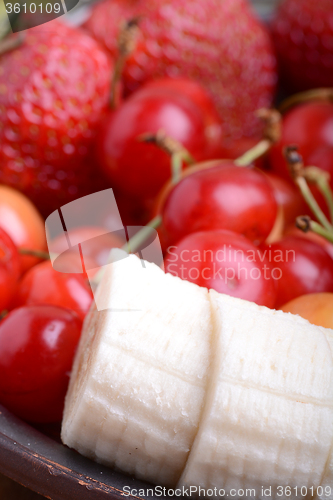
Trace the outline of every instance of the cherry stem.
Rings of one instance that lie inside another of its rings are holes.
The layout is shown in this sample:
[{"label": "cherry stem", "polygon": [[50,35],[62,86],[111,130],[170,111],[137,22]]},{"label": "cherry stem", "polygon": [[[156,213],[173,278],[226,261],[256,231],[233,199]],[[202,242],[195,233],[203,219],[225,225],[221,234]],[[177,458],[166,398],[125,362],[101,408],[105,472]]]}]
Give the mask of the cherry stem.
[{"label": "cherry stem", "polygon": [[147,224],[131,238],[125,244],[121,249],[129,253],[135,253],[144,243],[148,239],[152,232],[160,226],[162,222],[162,216],[158,215]]},{"label": "cherry stem", "polygon": [[177,184],[181,179],[182,168],[184,161],[187,165],[191,165],[196,163],[194,159],[187,149],[183,147],[181,143],[169,136],[167,136],[163,130],[159,130],[156,134],[150,133],[143,134],[138,137],[138,140],[144,142],[154,144],[166,153],[171,157],[171,176],[173,184]]},{"label": "cherry stem", "polygon": [[298,152],[298,146],[287,146],[284,150],[284,154],[290,170],[291,175],[300,190],[303,197],[317,219],[322,225],[325,228],[329,231],[333,231],[333,227],[321,209],[313,195],[310,189],[306,179],[306,170],[308,170],[304,168],[303,158]]},{"label": "cherry stem", "polygon": [[1,40],[0,43],[0,55],[2,55],[16,49],[17,48],[22,45],[25,39],[25,35],[21,33],[20,34],[14,37],[7,37]]},{"label": "cherry stem", "polygon": [[271,142],[267,139],[262,139],[259,143],[245,153],[234,161],[235,166],[244,167],[248,166],[256,160],[268,152],[271,147]]},{"label": "cherry stem", "polygon": [[320,192],[324,198],[329,209],[331,222],[333,222],[333,193],[330,186],[329,182],[330,176],[328,173],[317,167],[312,166],[305,168],[305,177],[308,182],[315,184]]},{"label": "cherry stem", "polygon": [[37,250],[33,250],[24,248],[19,248],[19,253],[22,255],[30,256],[35,257],[42,260],[50,260],[50,254],[47,252]]},{"label": "cherry stem", "polygon": [[9,311],[7,310],[3,310],[2,312],[1,310],[0,317],[0,321],[2,320],[8,315]]},{"label": "cherry stem", "polygon": [[315,100],[333,102],[333,88],[318,88],[320,89],[315,89],[295,94],[288,98],[283,101],[279,107],[279,111],[283,114],[291,108],[299,104]]},{"label": "cherry stem", "polygon": [[138,25],[141,17],[136,17],[124,23],[120,31],[118,39],[118,58],[116,59],[114,71],[111,84],[111,94],[110,105],[111,109],[116,109],[117,105],[117,90],[119,82],[120,82],[125,64],[128,57],[135,49],[138,32]]},{"label": "cherry stem", "polygon": [[281,138],[282,122],[281,114],[277,110],[273,109],[262,108],[257,111],[256,114],[264,123],[263,139],[256,145],[234,161],[235,165],[242,167],[248,166],[256,160],[265,154],[271,149],[272,145],[278,142]]},{"label": "cherry stem", "polygon": [[[149,236],[151,235],[153,230],[158,228],[162,222],[162,217],[159,215],[154,218],[131,238],[129,240],[122,248],[123,251],[130,254],[130,253],[134,254],[144,243]],[[96,274],[90,282],[93,287],[98,286],[103,276],[105,270],[102,268]],[[110,252],[108,263],[110,262],[111,254]]]},{"label": "cherry stem", "polygon": [[323,237],[332,243],[333,243],[333,232],[326,229],[316,222],[312,220],[309,216],[301,216],[296,219],[296,227],[302,231],[306,233],[310,231],[315,233]]}]

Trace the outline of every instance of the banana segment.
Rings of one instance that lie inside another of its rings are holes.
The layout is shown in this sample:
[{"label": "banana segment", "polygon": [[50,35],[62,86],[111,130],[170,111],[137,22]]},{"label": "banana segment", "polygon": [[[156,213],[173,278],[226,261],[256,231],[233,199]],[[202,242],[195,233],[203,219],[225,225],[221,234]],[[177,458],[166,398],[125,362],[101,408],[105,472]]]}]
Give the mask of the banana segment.
[{"label": "banana segment", "polygon": [[108,312],[92,310],[87,318],[71,377],[70,385],[66,400],[62,431],[63,442],[83,454],[107,465],[114,466],[139,478],[165,485],[175,485],[184,467],[197,430],[203,408],[212,348],[212,332],[211,309],[207,290],[164,273],[155,265],[141,262],[136,256],[129,256],[108,266],[96,298],[96,303],[104,302],[109,308]]},{"label": "banana segment", "polygon": [[[333,438],[333,370],[332,353],[323,329],[315,327],[299,317],[268,309],[210,291],[211,299],[216,311],[215,321],[220,333],[217,339],[215,359],[204,411],[197,435],[179,485],[200,487],[220,490],[230,496],[238,489],[255,489],[257,498],[268,498],[262,495],[262,486],[272,487],[272,498],[282,498],[279,486],[302,487],[316,487],[322,484],[325,468],[331,457]],[[332,486],[332,467],[326,473],[326,482]]]}]

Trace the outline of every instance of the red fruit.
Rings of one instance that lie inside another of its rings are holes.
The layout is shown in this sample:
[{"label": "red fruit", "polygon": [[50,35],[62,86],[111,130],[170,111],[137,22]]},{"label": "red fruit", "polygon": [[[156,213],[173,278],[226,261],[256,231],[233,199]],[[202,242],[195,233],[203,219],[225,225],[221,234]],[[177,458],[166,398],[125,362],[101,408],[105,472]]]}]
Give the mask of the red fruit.
[{"label": "red fruit", "polygon": [[191,153],[197,161],[209,157],[211,146],[209,140],[205,136],[206,130],[205,119],[201,110],[181,93],[172,93],[167,89],[159,88],[151,90],[148,84],[148,89],[144,87],[128,99],[115,111],[109,113],[102,126],[97,144],[101,166],[115,188],[136,198],[143,200],[155,197],[166,182],[171,176],[171,165],[170,156],[153,144],[147,144],[140,140],[140,136],[149,133],[155,134],[162,130],[167,135],[179,142]]},{"label": "red fruit", "polygon": [[35,266],[25,274],[18,286],[15,296],[13,307],[17,307],[25,305],[38,305],[45,304],[63,307],[73,310],[83,320],[89,309],[92,301],[92,293],[90,287],[82,275],[76,274],[66,274],[58,272],[53,269],[50,262],[44,262]]},{"label": "red fruit", "polygon": [[[157,91],[163,92],[167,91],[173,95],[182,95],[189,100],[199,108],[202,114],[205,127],[205,137],[208,144],[207,158],[221,158],[225,157],[225,151],[223,144],[225,139],[222,124],[212,100],[205,88],[195,81],[184,77],[172,78],[161,78],[147,82],[141,89],[142,92],[144,88],[147,94]],[[137,92],[135,95],[139,96],[144,94]]]},{"label": "red fruit", "polygon": [[[282,135],[281,139],[277,144],[273,146],[269,154],[269,162],[274,172],[292,182],[283,153],[284,148],[289,145],[298,145],[299,151],[303,158],[305,166],[315,166],[328,172],[331,176],[331,186],[333,189],[333,104],[326,102],[312,101],[314,102],[305,103],[291,109],[283,118]],[[312,189],[317,200],[325,211],[327,212],[326,206],[321,195],[314,186]]]},{"label": "red fruit", "polygon": [[305,233],[293,225],[294,226],[289,226],[286,230],[285,235],[288,236],[292,236],[301,237],[307,239],[308,239],[323,247],[333,260],[333,243],[330,242],[325,238],[315,233],[310,231],[306,233]]},{"label": "red fruit", "polygon": [[[59,254],[54,264],[56,270],[65,273],[71,273],[82,272],[82,264],[80,255],[77,252],[77,245],[81,244],[82,255],[84,262],[84,269],[89,270],[101,267],[107,264],[112,248],[121,248],[125,242],[116,233],[105,233],[106,229],[102,227],[82,226],[63,233],[59,236],[50,242],[49,247],[51,253]],[[68,248],[68,237],[72,246],[76,249]]]},{"label": "red fruit", "polygon": [[274,278],[277,280],[277,295],[276,308],[280,307],[291,300],[299,296],[311,293],[328,292],[333,292],[333,261],[323,247],[303,237],[288,236],[283,239],[263,249],[264,253],[268,258],[271,266],[275,268]]},{"label": "red fruit", "polygon": [[[45,224],[43,219],[35,207],[28,198],[18,191],[6,186],[0,185],[0,227],[5,230],[19,249],[21,248],[38,251],[46,251],[47,247],[45,233]],[[37,258],[23,255],[20,255],[20,260],[21,272],[23,273],[34,265],[40,261]]]},{"label": "red fruit", "polygon": [[255,302],[260,305],[274,307],[276,296],[276,284],[272,276],[272,272],[268,262],[261,254],[260,250],[243,236],[230,231],[219,230],[194,233],[184,238],[175,246],[170,247],[165,259],[165,270],[173,275],[194,283],[200,286],[214,289],[219,292],[235,297]]},{"label": "red fruit", "polygon": [[111,68],[106,55],[93,39],[78,29],[63,24],[56,20],[39,27],[27,30],[24,43],[18,48],[1,56],[0,63],[0,182],[13,186],[28,195],[45,214],[92,189],[91,182],[94,165],[89,156],[96,128],[107,106],[110,84]]},{"label": "red fruit", "polygon": [[161,230],[162,239],[166,246],[175,244],[187,235],[195,232],[222,229],[226,229],[242,234],[251,240],[258,243],[266,239],[273,227],[277,214],[277,205],[272,188],[262,172],[253,168],[236,167],[231,161],[221,161],[217,166],[195,171],[184,175],[181,181],[170,191],[166,197],[161,211],[163,219]]},{"label": "red fruit", "polygon": [[282,132],[281,140],[273,146],[269,154],[269,161],[271,166],[275,173],[289,180],[291,179],[283,153],[284,146],[293,145],[298,145],[300,154],[302,155],[306,166],[314,165],[327,171],[333,173],[333,104],[326,102],[313,101],[296,106],[287,112],[283,117]]},{"label": "red fruit", "polygon": [[95,6],[86,27],[95,38],[102,42],[114,59],[117,54],[117,39],[122,22],[136,16],[142,16],[140,23],[141,32],[136,49],[127,61],[124,72],[124,85],[127,92],[131,92],[147,81],[163,76],[185,76],[197,81],[207,88],[213,98],[228,134],[237,137],[244,135],[253,135],[258,128],[259,122],[253,114],[256,109],[270,106],[272,99],[276,80],[275,61],[269,38],[265,30],[254,16],[246,0],[146,0],[107,0]]},{"label": "red fruit", "polygon": [[266,172],[267,178],[273,189],[278,206],[283,210],[283,226],[285,227],[291,224],[295,223],[295,219],[301,215],[309,214],[309,209],[306,204],[297,188],[282,178],[269,172]]},{"label": "red fruit", "polygon": [[65,397],[74,355],[80,335],[82,323],[76,315],[70,311],[56,306],[38,306],[22,307],[11,312],[0,324],[0,403],[20,417],[31,422],[47,423],[61,421]]},{"label": "red fruit", "polygon": [[16,288],[20,273],[20,257],[16,247],[10,237],[4,230],[0,228],[0,313],[8,307],[13,297]]},{"label": "red fruit", "polygon": [[284,0],[278,9],[272,24],[272,37],[278,56],[283,76],[289,87],[296,91],[320,87],[328,87],[333,86],[333,4],[331,0]]}]

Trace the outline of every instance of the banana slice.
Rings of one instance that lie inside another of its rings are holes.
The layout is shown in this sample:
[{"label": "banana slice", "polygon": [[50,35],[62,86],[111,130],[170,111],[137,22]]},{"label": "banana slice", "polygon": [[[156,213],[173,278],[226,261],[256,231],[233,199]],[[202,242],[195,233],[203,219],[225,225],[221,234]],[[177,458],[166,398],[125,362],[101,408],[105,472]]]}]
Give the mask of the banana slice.
[{"label": "banana slice", "polygon": [[[194,487],[220,490],[230,496],[234,494],[233,490],[255,490],[257,498],[268,498],[262,494],[262,487],[272,487],[272,498],[281,498],[281,486],[317,488],[324,481],[332,487],[333,399],[333,367],[332,352],[323,329],[311,325],[300,317],[268,309],[211,291],[211,299],[216,311],[215,319],[218,330],[214,366],[200,427],[178,486]],[[297,498],[293,490],[290,498]]]},{"label": "banana slice", "polygon": [[102,463],[116,467],[139,478],[159,484],[175,486],[184,467],[198,428],[204,403],[212,350],[212,332],[211,307],[207,290],[169,275],[153,264],[141,261],[135,256],[125,256],[117,251],[113,251],[113,263],[108,266],[96,297],[96,303],[110,308],[105,311],[91,311],[86,321],[73,370],[65,407],[62,431],[63,442],[83,454]]}]

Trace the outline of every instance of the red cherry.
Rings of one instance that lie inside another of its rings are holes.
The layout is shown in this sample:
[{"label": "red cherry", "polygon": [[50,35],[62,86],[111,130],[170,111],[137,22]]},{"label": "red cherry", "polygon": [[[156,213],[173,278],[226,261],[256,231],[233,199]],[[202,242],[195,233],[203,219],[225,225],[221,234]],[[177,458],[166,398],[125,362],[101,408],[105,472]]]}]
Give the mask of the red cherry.
[{"label": "red cherry", "polygon": [[238,167],[231,161],[221,162],[210,168],[196,170],[184,175],[181,181],[166,196],[162,210],[163,223],[161,229],[161,237],[166,246],[174,244],[187,235],[195,232],[222,229],[227,229],[242,234],[254,242],[260,242],[266,239],[273,227],[277,214],[277,205],[272,188],[263,173],[257,169]]},{"label": "red cherry", "polygon": [[293,144],[298,145],[300,153],[303,157],[306,166],[314,165],[327,171],[333,174],[333,103],[313,101],[299,105],[289,110],[283,118],[282,135],[281,139],[277,144],[273,146],[269,154],[269,159],[271,167],[276,173],[290,181],[291,180],[283,153],[284,147]]},{"label": "red cherry", "polygon": [[15,291],[20,274],[20,256],[16,247],[10,237],[4,230],[0,228],[0,313],[9,306]]},{"label": "red cherry", "polygon": [[155,145],[143,143],[138,138],[146,133],[156,133],[162,130],[169,136],[181,143],[193,156],[197,161],[209,157],[211,152],[208,131],[202,111],[183,94],[160,88],[151,91],[144,88],[134,94],[115,111],[109,112],[101,128],[97,145],[97,153],[102,167],[114,187],[134,198],[143,200],[155,197],[164,184],[171,176],[170,158],[167,153],[158,149]]},{"label": "red cherry", "polygon": [[0,402],[10,410],[20,417],[28,421],[43,423],[61,421],[65,396],[67,389],[73,358],[81,332],[82,323],[76,315],[67,309],[52,306],[40,305],[14,309],[0,324]]},{"label": "red cherry", "polygon": [[323,247],[326,251],[331,257],[333,260],[333,243],[330,242],[325,238],[315,233],[310,231],[306,233],[305,233],[299,229],[294,225],[292,225],[287,228],[285,232],[285,236],[294,236],[303,238],[308,239]]},{"label": "red cherry", "polygon": [[273,189],[278,206],[282,208],[283,212],[283,221],[285,227],[294,223],[296,218],[301,215],[309,214],[309,209],[300,193],[296,187],[292,185],[284,179],[268,171],[266,175]]},{"label": "red cherry", "polygon": [[142,96],[144,91],[148,95],[156,91],[169,92],[173,95],[180,95],[189,100],[199,108],[203,116],[205,127],[205,133],[208,144],[207,158],[221,158],[226,157],[226,152],[223,146],[224,138],[225,140],[222,124],[217,111],[210,96],[205,88],[195,81],[184,77],[178,77],[176,78],[161,78],[147,82],[144,87],[142,87],[140,91],[132,95]]},{"label": "red cherry", "polygon": [[230,231],[223,230],[211,231],[194,233],[184,238],[175,246],[170,247],[165,259],[165,268],[167,272],[203,287],[212,288],[219,292],[270,307],[274,307],[276,296],[276,286],[269,263],[261,254],[259,249],[243,236]]},{"label": "red cherry", "polygon": [[268,256],[271,266],[281,271],[273,275],[277,282],[277,297],[276,308],[280,307],[291,300],[299,296],[311,293],[328,292],[333,292],[333,261],[323,247],[314,242],[302,237],[288,236],[283,239],[263,249],[265,255]]},{"label": "red cherry", "polygon": [[[81,244],[82,255],[84,262],[84,269],[89,270],[100,267],[107,264],[110,252],[114,248],[120,248],[124,245],[125,241],[120,238],[116,233],[106,233],[106,229],[102,227],[90,226],[81,226],[68,231],[62,234],[50,242],[49,248],[51,253],[59,254],[54,263],[55,269],[63,273],[76,272],[82,272],[82,266],[81,257],[77,245]],[[68,237],[72,247],[68,249]],[[74,268],[69,267],[73,262]]]},{"label": "red cherry", "polygon": [[13,307],[18,307],[24,305],[35,305],[46,304],[68,308],[76,312],[81,319],[83,320],[90,307],[92,300],[92,293],[90,287],[82,275],[76,274],[66,274],[55,271],[50,262],[44,262],[35,266],[26,273],[19,284],[15,297]]}]

